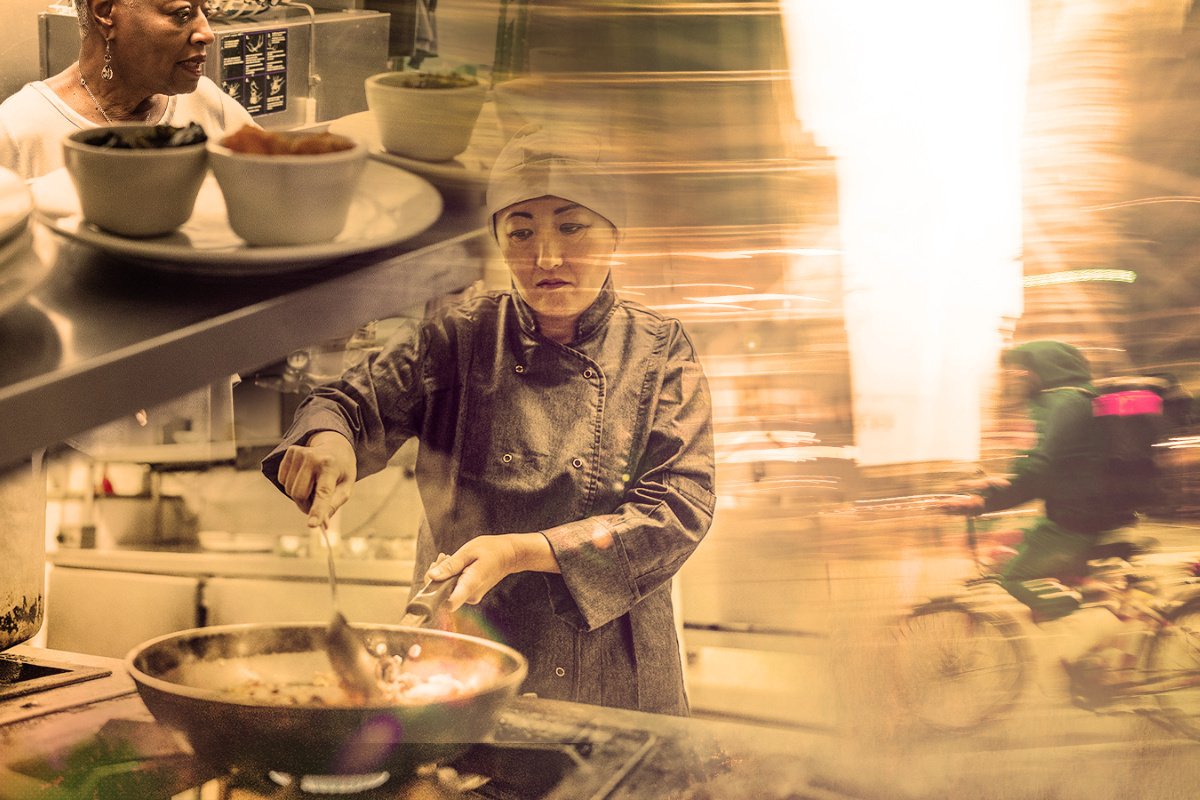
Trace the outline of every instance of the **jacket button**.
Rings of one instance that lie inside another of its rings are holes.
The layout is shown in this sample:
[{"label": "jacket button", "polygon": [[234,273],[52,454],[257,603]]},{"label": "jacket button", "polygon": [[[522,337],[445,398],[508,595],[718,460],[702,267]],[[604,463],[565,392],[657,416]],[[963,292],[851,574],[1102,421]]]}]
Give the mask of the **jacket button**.
[{"label": "jacket button", "polygon": [[502,462],[507,464],[513,460],[513,456],[509,453],[505,453],[502,457]]},{"label": "jacket button", "polygon": [[589,368],[584,370],[583,375],[584,377],[589,379],[595,376],[595,372]]},{"label": "jacket button", "polygon": [[560,678],[565,676],[566,672],[564,668],[560,667],[556,667],[554,671],[555,675]]},{"label": "jacket button", "polygon": [[577,470],[583,466],[583,462],[580,458],[576,458],[572,460],[572,464]]},{"label": "jacket button", "polygon": [[519,374],[524,374],[526,370],[525,366],[519,364],[514,367],[515,372]]}]

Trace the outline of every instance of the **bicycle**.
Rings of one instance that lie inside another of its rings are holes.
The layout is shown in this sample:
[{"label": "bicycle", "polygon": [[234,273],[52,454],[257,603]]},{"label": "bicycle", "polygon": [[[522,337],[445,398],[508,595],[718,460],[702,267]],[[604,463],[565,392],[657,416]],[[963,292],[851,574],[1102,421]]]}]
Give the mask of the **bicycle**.
[{"label": "bicycle", "polygon": [[[1017,614],[1029,612],[1000,586],[998,576],[981,560],[974,517],[968,517],[966,538],[978,575],[965,581],[961,591],[923,601],[904,614],[894,627],[896,651],[895,669],[897,697],[908,714],[928,728],[947,733],[968,733],[996,720],[1015,705],[1028,685],[1035,660],[1025,634],[1027,626]],[[1089,574],[1078,580],[1041,579],[1035,582],[1042,593],[1060,592],[1079,601],[1078,608],[1102,605],[1112,610],[1138,634],[1131,662],[1121,670],[1108,670],[1112,679],[1093,691],[1080,690],[1072,679],[1073,702],[1096,713],[1135,711],[1187,738],[1200,740],[1200,577],[1200,566],[1193,563],[1178,592],[1165,594],[1157,584],[1144,579],[1137,566],[1148,550],[1133,541],[1101,544],[1089,557]],[[1015,613],[1004,607],[997,592],[1021,610]]]}]

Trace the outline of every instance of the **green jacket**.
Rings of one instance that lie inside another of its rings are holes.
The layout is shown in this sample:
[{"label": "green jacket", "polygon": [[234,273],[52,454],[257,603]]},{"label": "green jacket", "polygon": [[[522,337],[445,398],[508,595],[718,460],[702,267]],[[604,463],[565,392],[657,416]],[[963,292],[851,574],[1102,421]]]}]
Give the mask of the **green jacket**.
[{"label": "green jacket", "polygon": [[984,492],[985,512],[1006,509],[1037,499],[1044,500],[1046,517],[1066,529],[1082,533],[1097,533],[1126,525],[1133,521],[1132,514],[1116,505],[1102,487],[1101,470],[1105,453],[1093,426],[1091,401],[1096,396],[1088,361],[1075,347],[1064,343],[1046,340],[1019,345],[1005,354],[1005,362],[1033,371],[1041,381],[1041,389],[1030,403],[1030,414],[1036,425],[1037,441],[1033,448],[1019,454],[1009,466],[1009,486]]}]

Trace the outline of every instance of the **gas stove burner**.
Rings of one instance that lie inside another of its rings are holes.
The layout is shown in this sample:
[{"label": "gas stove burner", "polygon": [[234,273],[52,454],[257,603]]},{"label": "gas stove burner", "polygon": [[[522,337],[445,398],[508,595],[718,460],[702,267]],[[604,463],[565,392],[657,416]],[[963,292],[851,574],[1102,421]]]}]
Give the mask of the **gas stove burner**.
[{"label": "gas stove burner", "polygon": [[77,665],[24,656],[0,654],[0,700],[26,695],[96,678],[105,677],[112,674],[111,670]]},{"label": "gas stove burner", "polygon": [[[390,773],[384,771],[359,775],[305,775],[300,777],[298,787],[301,793],[316,795],[352,795],[378,788],[387,783],[390,778]],[[296,781],[293,775],[276,771],[269,771],[268,776],[273,782],[282,787],[292,786]]]},{"label": "gas stove burner", "polygon": [[657,741],[650,733],[589,725],[569,726],[530,716],[526,719],[502,721],[500,727],[526,741],[493,741],[476,744],[450,761],[422,765],[413,774],[397,775],[381,772],[358,775],[294,775],[278,771],[236,771],[226,778],[223,796],[236,800],[265,800],[284,796],[296,798],[341,796],[358,800],[408,800],[435,797],[451,800],[604,800]]}]

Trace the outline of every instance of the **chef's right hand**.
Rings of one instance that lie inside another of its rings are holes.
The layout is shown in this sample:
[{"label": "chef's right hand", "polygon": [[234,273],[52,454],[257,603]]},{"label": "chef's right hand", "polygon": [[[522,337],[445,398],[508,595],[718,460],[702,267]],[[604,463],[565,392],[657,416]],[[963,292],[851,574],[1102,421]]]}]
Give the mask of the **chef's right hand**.
[{"label": "chef's right hand", "polygon": [[320,431],[310,436],[305,445],[292,445],[285,451],[277,477],[280,485],[301,510],[308,514],[308,527],[325,526],[334,512],[349,499],[356,477],[356,456],[352,444],[341,434],[331,431]]}]

